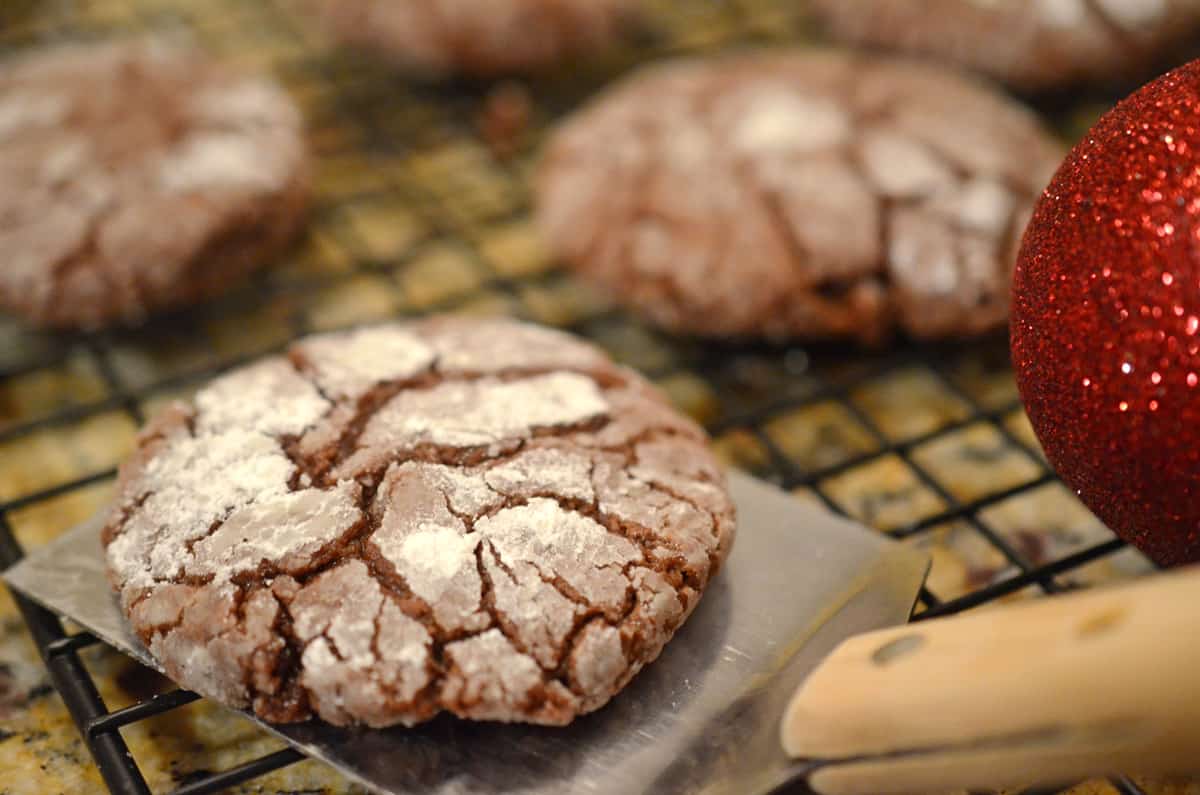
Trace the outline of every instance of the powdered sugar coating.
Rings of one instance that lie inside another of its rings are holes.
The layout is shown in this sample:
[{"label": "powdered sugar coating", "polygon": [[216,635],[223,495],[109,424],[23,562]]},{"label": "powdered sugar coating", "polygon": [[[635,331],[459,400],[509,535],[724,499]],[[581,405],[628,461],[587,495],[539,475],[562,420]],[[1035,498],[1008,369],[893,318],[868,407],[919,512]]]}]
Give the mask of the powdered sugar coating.
[{"label": "powdered sugar coating", "polygon": [[552,494],[571,499],[592,502],[595,496],[590,478],[592,459],[587,455],[568,448],[540,447],[520,453],[488,470],[486,474],[486,482],[493,489],[504,494],[527,497],[543,494]]},{"label": "powdered sugar coating", "polygon": [[356,398],[375,385],[384,382],[413,378],[428,370],[437,355],[430,346],[413,335],[400,333],[388,328],[365,328],[347,332],[331,334],[308,341],[304,347],[304,360],[316,383],[325,394],[336,397]]},{"label": "powdered sugar coating", "polygon": [[601,525],[592,519],[564,508],[555,499],[533,498],[525,504],[505,509],[477,521],[476,528],[483,540],[491,546],[500,561],[529,561],[545,576],[557,576],[586,602],[604,610],[617,611],[624,603],[628,582],[622,571],[626,563],[642,561],[642,555],[636,546],[627,539],[610,533]]},{"label": "powdered sugar coating", "polygon": [[510,382],[493,379],[444,383],[427,390],[414,390],[402,392],[385,405],[370,419],[360,439],[369,456],[377,447],[431,445],[455,447],[488,447],[514,443],[529,436],[538,428],[579,424],[603,416],[607,407],[595,382],[583,375],[558,372]]},{"label": "powdered sugar coating", "polygon": [[492,629],[479,635],[446,645],[446,655],[451,666],[446,678],[445,691],[447,696],[464,705],[463,716],[479,720],[506,720],[508,715],[520,709],[520,705],[536,699],[536,690],[544,687],[542,671],[532,659],[520,653],[508,638],[498,629]]},{"label": "powdered sugar coating", "polygon": [[346,44],[366,47],[407,68],[429,74],[464,73],[481,76],[530,71],[597,50],[613,41],[637,0],[310,0],[327,28]]},{"label": "powdered sugar coating", "polygon": [[410,701],[430,680],[429,657],[431,639],[424,627],[399,609],[361,561],[353,560],[323,573],[297,592],[289,607],[296,639],[305,644],[299,683],[307,690],[317,712],[333,722],[347,722],[356,718],[369,725],[386,725],[391,722],[383,705],[390,696]]},{"label": "powdered sugar coating", "polygon": [[506,320],[480,319],[473,324],[441,323],[432,325],[426,339],[436,353],[439,371],[448,374],[496,374],[508,371],[523,371],[533,366],[540,370],[577,370],[594,373],[604,371],[610,363],[606,356],[592,345],[567,335],[531,325],[515,325]]},{"label": "powdered sugar coating", "polygon": [[183,571],[188,576],[213,576],[214,580],[227,580],[266,561],[286,574],[300,574],[311,567],[319,554],[353,529],[365,518],[358,507],[359,485],[352,481],[342,481],[328,491],[308,489],[259,500],[234,510],[217,529],[195,543],[192,548],[192,559],[185,564]]},{"label": "powdered sugar coating", "polygon": [[109,550],[110,565],[118,577],[130,586],[143,587],[178,575],[191,557],[184,546],[207,535],[214,524],[224,520],[231,511],[255,501],[283,497],[288,491],[287,484],[295,469],[275,440],[259,432],[234,429],[172,439],[147,463],[139,478],[128,485],[127,499],[139,505],[124,522],[122,534],[114,540]]},{"label": "powdered sugar coating", "polygon": [[382,513],[378,527],[367,541],[369,548],[387,562],[414,593],[430,605],[434,620],[446,631],[478,630],[490,623],[482,605],[482,582],[476,559],[478,536],[468,534],[469,529],[461,514],[476,515],[499,501],[499,496],[491,493],[481,479],[441,465],[408,462],[388,470],[376,495],[375,510]]},{"label": "powdered sugar coating", "polygon": [[982,83],[913,62],[810,49],[684,60],[643,67],[559,126],[546,148],[536,184],[538,221],[554,250],[586,276],[666,329],[708,336],[846,337],[875,343],[897,330],[922,338],[962,337],[997,329],[1007,320],[1009,283],[1022,219],[1061,158],[1061,149],[1032,113]]},{"label": "powdered sugar coating", "polygon": [[63,45],[9,58],[0,69],[0,246],[13,254],[0,272],[0,304],[38,325],[90,329],[113,324],[137,324],[150,314],[216,295],[245,274],[265,264],[298,231],[308,197],[308,166],[300,115],[282,88],[267,78],[230,72],[181,41],[149,39],[135,41]]},{"label": "powdered sugar coating", "polygon": [[888,48],[961,64],[1025,89],[1060,87],[1082,80],[1133,76],[1173,44],[1187,39],[1200,25],[1200,5],[1194,0],[859,0],[811,0],[811,11],[834,37],[853,44]]},{"label": "powdered sugar coating", "polygon": [[197,394],[194,406],[175,405],[143,430],[136,455],[121,468],[121,497],[104,532],[111,575],[134,627],[173,677],[199,692],[280,722],[318,716],[338,724],[416,723],[445,710],[467,718],[560,724],[602,705],[657,653],[692,609],[733,541],[733,513],[722,477],[697,426],[674,413],[651,386],[585,343],[560,333],[507,321],[435,319],[319,336],[217,379]]},{"label": "powdered sugar coating", "polygon": [[302,376],[284,359],[271,359],[242,369],[233,374],[217,378],[196,396],[197,424],[200,430],[231,428],[250,430],[266,435],[287,436],[300,434],[323,416],[331,405],[311,382]]}]

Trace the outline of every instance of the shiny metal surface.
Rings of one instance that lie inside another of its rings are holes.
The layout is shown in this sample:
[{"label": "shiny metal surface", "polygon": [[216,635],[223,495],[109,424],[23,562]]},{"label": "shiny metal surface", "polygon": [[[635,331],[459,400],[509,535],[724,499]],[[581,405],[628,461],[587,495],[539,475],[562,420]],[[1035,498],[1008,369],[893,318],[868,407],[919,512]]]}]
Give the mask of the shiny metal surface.
[{"label": "shiny metal surface", "polygon": [[[416,729],[346,730],[316,722],[275,727],[245,715],[303,752],[327,762],[378,793],[448,795],[507,793],[573,795],[577,793],[750,795],[768,792],[786,782],[790,766],[778,743],[778,723],[791,692],[807,672],[846,635],[905,621],[928,565],[922,555],[747,476],[731,473],[731,486],[739,511],[739,534],[729,561],[695,612],[662,654],[605,708],[564,728],[469,723],[444,716]],[[3,574],[12,586],[151,667],[158,667],[126,625],[105,577],[97,520],[76,527]]]}]

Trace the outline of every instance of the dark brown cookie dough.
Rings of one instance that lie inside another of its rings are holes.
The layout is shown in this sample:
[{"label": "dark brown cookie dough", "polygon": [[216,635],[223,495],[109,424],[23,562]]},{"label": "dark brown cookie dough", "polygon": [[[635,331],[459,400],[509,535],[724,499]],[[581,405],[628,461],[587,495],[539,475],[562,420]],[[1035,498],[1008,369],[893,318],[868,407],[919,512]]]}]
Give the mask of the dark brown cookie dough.
[{"label": "dark brown cookie dough", "polygon": [[347,45],[365,47],[402,66],[431,75],[460,73],[480,77],[529,72],[600,50],[612,43],[631,16],[637,0],[309,0],[332,35]]},{"label": "dark brown cookie dough", "polygon": [[104,533],[110,575],[133,627],[174,680],[203,694],[273,721],[297,721],[316,715],[334,724],[420,723],[443,710],[471,719],[563,724],[604,704],[659,652],[692,610],[731,548],[734,512],[703,430],[673,411],[653,387],[591,346],[564,334],[518,323],[444,318],[313,337],[213,382],[190,405],[176,404],[143,430],[136,454],[122,467],[119,499]]},{"label": "dark brown cookie dough", "polygon": [[817,51],[746,55],[709,60],[688,60],[649,67],[610,90],[555,131],[546,149],[536,184],[538,220],[553,249],[589,277],[666,329],[709,336],[834,337],[876,342],[898,328],[916,337],[956,337],[992,330],[1005,324],[1014,251],[1032,203],[1060,160],[1060,148],[1027,110],[974,82],[910,62]]},{"label": "dark brown cookie dough", "polygon": [[232,74],[176,40],[140,40],[129,42],[61,46],[15,58],[0,68],[0,247],[6,259],[0,271],[0,306],[40,326],[90,329],[108,325],[138,323],[151,313],[189,304],[224,291],[236,279],[265,263],[298,229],[308,197],[308,169],[299,114],[280,86],[265,78]]},{"label": "dark brown cookie dough", "polygon": [[1162,56],[1161,50],[1200,30],[1200,3],[1195,0],[1008,0],[997,2],[977,0],[809,0],[815,16],[833,37],[848,43],[876,46],[953,61],[983,72],[1015,86],[1028,89],[1049,88],[1084,80],[1131,76]]}]

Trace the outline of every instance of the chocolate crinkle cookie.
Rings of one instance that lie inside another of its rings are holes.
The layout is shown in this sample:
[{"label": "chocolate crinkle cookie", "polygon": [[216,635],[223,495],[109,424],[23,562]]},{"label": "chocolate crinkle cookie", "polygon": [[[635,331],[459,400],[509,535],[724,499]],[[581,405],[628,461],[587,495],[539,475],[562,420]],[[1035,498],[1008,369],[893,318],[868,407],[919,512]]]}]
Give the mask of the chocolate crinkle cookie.
[{"label": "chocolate crinkle cookie", "polygon": [[198,392],[193,405],[175,404],[142,431],[136,453],[121,469],[118,501],[103,534],[110,574],[132,626],[172,678],[202,694],[280,723],[318,716],[331,723],[382,726],[421,722],[444,710],[468,719],[563,724],[604,704],[656,655],[695,607],[731,547],[735,513],[702,429],[675,412],[646,380],[569,335],[513,322],[443,318],[309,337],[287,351],[225,375]]},{"label": "chocolate crinkle cookie", "polygon": [[1030,112],[969,79],[909,62],[827,51],[752,54],[651,66],[622,82],[570,119],[550,138],[536,181],[539,223],[554,250],[586,275],[666,329],[707,336],[830,337],[877,342],[898,329],[920,338],[968,336],[1001,327],[1007,318],[1009,284],[1017,243],[1035,199],[1060,160],[1061,149]]},{"label": "chocolate crinkle cookie", "polygon": [[531,72],[579,56],[594,53],[612,44],[635,15],[636,0],[308,0],[329,32],[344,45],[364,47],[404,67],[432,76],[463,74],[480,77]]},{"label": "chocolate crinkle cookie", "polygon": [[0,247],[6,259],[0,271],[0,306],[39,326],[88,329],[141,322],[152,313],[193,303],[226,290],[230,283],[263,264],[293,236],[302,220],[310,186],[300,115],[283,90],[269,79],[230,72],[182,43],[164,38],[108,43],[63,45],[15,57],[0,66]]},{"label": "chocolate crinkle cookie", "polygon": [[1028,89],[1052,88],[1084,80],[1134,76],[1163,55],[1162,50],[1183,40],[1200,30],[1200,0],[1006,0],[1002,2],[975,0],[809,0],[813,12],[830,34],[841,41],[882,47],[949,60],[981,71],[1018,87]]}]

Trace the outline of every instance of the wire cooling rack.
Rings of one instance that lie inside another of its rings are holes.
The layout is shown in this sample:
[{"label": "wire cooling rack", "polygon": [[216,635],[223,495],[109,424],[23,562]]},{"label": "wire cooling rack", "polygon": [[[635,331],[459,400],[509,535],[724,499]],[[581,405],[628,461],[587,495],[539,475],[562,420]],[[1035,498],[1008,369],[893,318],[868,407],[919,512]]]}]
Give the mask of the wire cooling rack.
[{"label": "wire cooling rack", "polygon": [[[558,270],[539,248],[529,223],[526,180],[540,136],[549,124],[619,72],[653,57],[753,43],[807,40],[803,22],[788,2],[676,0],[653,3],[635,41],[578,74],[527,84],[529,128],[516,134],[511,158],[496,152],[480,129],[490,87],[473,83],[414,86],[363,57],[328,52],[287,0],[116,0],[81,2],[15,3],[0,12],[0,50],[13,51],[42,42],[153,30],[182,30],[233,61],[274,71],[307,113],[317,166],[316,201],[309,238],[279,264],[224,300],[132,331],[88,336],[46,336],[0,320],[0,568],[22,557],[21,535],[37,540],[66,528],[36,518],[41,510],[111,483],[136,426],[161,401],[185,394],[215,374],[313,331],[395,316],[447,310],[512,313],[587,336],[660,383],[679,405],[709,426],[719,454],[738,466],[933,552],[934,572],[921,593],[915,620],[1139,573],[1151,566],[1082,511],[1046,466],[1019,407],[1003,338],[968,344],[909,347],[873,352],[834,347],[736,347],[673,339],[640,324]],[[81,651],[100,642],[87,633],[69,633],[53,614],[17,596],[16,604],[110,791],[123,795],[151,792],[121,733],[123,728],[199,699],[177,688],[110,712]],[[299,761],[302,755],[287,747],[220,772],[189,775],[174,782],[176,795],[216,792]],[[1074,137],[1124,86],[1094,98],[1042,99],[1042,111],[1068,137]],[[1131,780],[1110,783],[1126,795],[1142,792]]]}]

